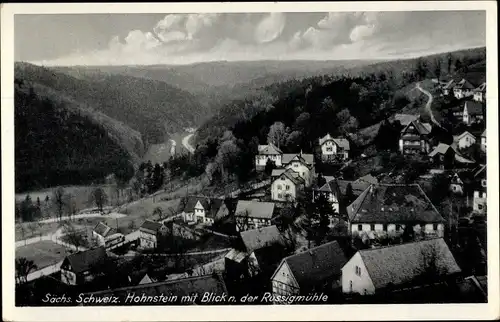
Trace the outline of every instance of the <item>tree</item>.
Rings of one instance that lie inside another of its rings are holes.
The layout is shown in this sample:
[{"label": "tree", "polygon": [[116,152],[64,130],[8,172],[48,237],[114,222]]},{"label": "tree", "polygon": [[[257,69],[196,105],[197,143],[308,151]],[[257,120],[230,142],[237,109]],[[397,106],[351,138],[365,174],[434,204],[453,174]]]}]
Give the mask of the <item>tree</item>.
[{"label": "tree", "polygon": [[22,257],[15,259],[16,280],[16,282],[20,284],[28,282],[27,281],[27,277],[31,271],[33,271],[37,269],[37,265],[31,260],[29,260],[23,257]]},{"label": "tree", "polygon": [[326,179],[324,177],[320,172],[317,177],[317,186],[320,188],[327,183]]},{"label": "tree", "polygon": [[272,171],[272,170],[276,168],[275,162],[270,159],[268,159],[266,163],[264,171],[266,174],[267,175],[271,175]]},{"label": "tree", "polygon": [[235,143],[234,141],[224,141],[219,148],[215,161],[217,165],[220,170],[223,180],[228,180],[230,175],[230,171],[237,163],[238,158],[240,151],[239,147]]},{"label": "tree", "polygon": [[62,220],[64,205],[65,207],[65,192],[63,188],[59,187],[55,190],[54,190],[52,199],[55,206],[60,221],[61,220]]},{"label": "tree", "polygon": [[285,142],[285,140],[287,136],[285,125],[281,122],[275,122],[270,128],[268,135],[268,143],[272,143],[278,147],[279,149]]},{"label": "tree", "polygon": [[102,214],[103,212],[103,206],[107,203],[108,197],[105,191],[101,187],[97,187],[92,191],[91,198],[92,202],[94,202],[96,206],[99,210]]},{"label": "tree", "polygon": [[75,246],[77,252],[79,249],[79,247],[88,245],[85,236],[82,235],[81,231],[76,230],[76,229],[72,224],[68,223],[64,226],[64,229],[65,233],[64,237],[67,241],[69,243]]}]

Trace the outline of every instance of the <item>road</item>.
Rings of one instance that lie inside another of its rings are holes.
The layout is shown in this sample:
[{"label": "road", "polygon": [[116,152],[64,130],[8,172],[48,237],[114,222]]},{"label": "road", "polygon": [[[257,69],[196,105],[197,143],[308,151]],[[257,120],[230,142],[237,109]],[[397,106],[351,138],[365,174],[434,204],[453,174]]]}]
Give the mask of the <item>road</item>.
[{"label": "road", "polygon": [[99,213],[88,213],[84,214],[80,214],[69,217],[68,216],[64,216],[60,219],[56,217],[48,219],[37,221],[39,223],[50,223],[69,220],[69,221],[77,219],[88,218],[102,217],[103,218],[118,218],[125,217],[126,215],[118,213],[113,213],[102,215]]},{"label": "road", "polygon": [[189,152],[194,153],[195,149],[194,146],[193,148],[189,142],[189,141],[194,134],[195,133],[192,133],[187,135],[182,139],[182,143],[183,145]]},{"label": "road", "polygon": [[433,101],[433,97],[431,93],[421,87],[420,82],[416,84],[416,88],[428,97],[428,100],[426,104],[425,108],[427,112],[430,116],[432,122],[436,125],[440,127],[442,126],[437,121],[434,116],[432,111],[431,106]]}]

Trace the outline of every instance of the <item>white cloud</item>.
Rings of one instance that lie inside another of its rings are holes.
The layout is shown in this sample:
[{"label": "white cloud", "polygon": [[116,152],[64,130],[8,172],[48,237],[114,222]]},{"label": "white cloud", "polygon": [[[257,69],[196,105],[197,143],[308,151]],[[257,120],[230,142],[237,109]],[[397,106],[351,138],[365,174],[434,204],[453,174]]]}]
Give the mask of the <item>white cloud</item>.
[{"label": "white cloud", "polygon": [[272,12],[258,24],[255,30],[254,36],[256,41],[260,43],[265,43],[270,42],[274,40],[280,36],[284,28],[286,21],[285,15],[282,13],[278,13]]},{"label": "white cloud", "polygon": [[189,14],[186,21],[185,28],[187,32],[188,39],[192,39],[195,35],[204,29],[204,28],[212,26],[217,20],[220,14],[214,13],[204,13],[202,14]]},{"label": "white cloud", "polygon": [[359,25],[355,27],[354,27],[351,32],[350,34],[350,38],[352,42],[357,42],[361,40],[365,39],[374,34],[375,29],[375,25]]},{"label": "white cloud", "polygon": [[125,38],[126,45],[124,48],[132,51],[139,50],[148,50],[156,47],[160,45],[160,41],[154,37],[150,31],[145,33],[139,30],[130,31]]}]

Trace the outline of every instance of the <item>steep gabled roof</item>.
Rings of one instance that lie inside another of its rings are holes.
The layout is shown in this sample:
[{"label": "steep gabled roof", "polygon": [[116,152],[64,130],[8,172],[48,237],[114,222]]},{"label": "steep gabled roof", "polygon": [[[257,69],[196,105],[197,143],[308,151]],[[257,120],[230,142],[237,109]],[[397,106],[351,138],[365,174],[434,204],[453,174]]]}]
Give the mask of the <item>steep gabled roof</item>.
[{"label": "steep gabled roof", "polygon": [[475,89],[475,86],[470,83],[470,82],[465,79],[461,79],[454,87],[454,89],[472,90]]},{"label": "steep gabled roof", "polygon": [[283,154],[282,159],[282,165],[286,165],[295,160],[301,161],[302,162],[308,166],[310,166],[314,164],[314,158],[313,154],[305,154],[301,152],[297,154]]},{"label": "steep gabled roof", "polygon": [[337,180],[334,179],[327,182],[321,187],[317,191],[332,193],[336,194],[340,192],[340,189]]},{"label": "steep gabled roof", "polygon": [[245,200],[239,200],[236,207],[235,216],[246,216],[246,212],[250,218],[271,219],[273,216],[275,204],[271,202],[265,202]]},{"label": "steep gabled roof", "polygon": [[155,234],[156,233],[160,230],[163,225],[160,223],[148,220],[147,220],[143,222],[144,223],[140,226],[140,230]]},{"label": "steep gabled roof", "polygon": [[272,143],[267,144],[269,145],[259,145],[258,148],[258,153],[261,155],[278,155],[282,154],[282,151]]},{"label": "steep gabled roof", "polygon": [[347,208],[347,212],[351,223],[392,223],[417,222],[435,223],[445,221],[418,184],[372,184],[352,203]]},{"label": "steep gabled roof", "polygon": [[70,255],[66,257],[66,259],[72,267],[72,271],[76,273],[81,273],[87,271],[100,262],[107,258],[107,254],[104,247],[100,247],[91,249],[84,251],[75,253]]},{"label": "steep gabled roof", "polygon": [[107,226],[104,222],[99,222],[95,227],[93,230],[94,232],[103,237],[107,237],[107,236],[112,234],[114,231],[111,227]]},{"label": "steep gabled roof", "polygon": [[449,151],[447,150],[451,149],[455,152],[453,148],[449,145],[443,143],[439,143],[428,155],[429,157],[433,157],[438,154],[446,155],[445,154]]},{"label": "steep gabled roof", "polygon": [[466,101],[465,104],[464,109],[467,108],[467,111],[469,115],[483,115],[483,106],[481,103],[474,101]]},{"label": "steep gabled roof", "polygon": [[446,83],[447,84],[443,86],[443,89],[452,89],[456,84],[456,82],[452,79],[450,80]]},{"label": "steep gabled roof", "polygon": [[482,93],[486,92],[486,82],[483,83],[477,87],[474,91],[477,92],[484,92]]},{"label": "steep gabled roof", "polygon": [[434,261],[437,272],[443,276],[447,276],[461,272],[461,270],[444,240],[441,238],[427,240],[421,241],[386,247],[372,249],[360,250],[359,252],[375,288],[378,289],[386,287],[391,283],[396,286],[411,282],[423,274],[425,274],[430,262]]},{"label": "steep gabled roof", "polygon": [[423,123],[418,120],[414,120],[416,121],[412,121],[401,130],[401,133],[405,133],[410,126],[413,125],[414,127],[420,135],[426,135],[430,133],[431,132],[432,126],[431,125],[427,123]]},{"label": "steep gabled roof", "polygon": [[296,172],[292,169],[287,169],[286,171],[281,174],[281,176],[276,178],[275,181],[278,180],[283,177],[288,179],[295,185],[300,185],[305,183],[305,182],[304,178],[301,177],[299,173]]},{"label": "steep gabled roof", "polygon": [[475,140],[476,139],[474,135],[467,131],[465,131],[461,134],[456,136],[454,136],[454,141],[458,142],[459,141],[464,138],[468,136],[468,137],[472,137]]},{"label": "steep gabled roof", "polygon": [[283,240],[281,235],[279,231],[275,225],[270,226],[266,227],[244,231],[240,233],[241,238],[246,249],[248,253],[250,253],[261,248],[273,245],[274,244],[283,244]]},{"label": "steep gabled roof", "polygon": [[210,198],[202,196],[189,196],[183,198],[179,204],[178,212],[194,213],[194,210],[199,201],[205,211],[205,216],[209,218],[214,218],[224,203],[223,199],[214,198]]},{"label": "steep gabled roof", "polygon": [[329,141],[333,141],[336,145],[346,150],[349,150],[350,148],[349,141],[345,138],[340,137],[338,138],[333,138],[329,133],[323,137],[319,139],[319,144],[320,146]]},{"label": "steep gabled roof", "polygon": [[341,273],[341,269],[347,261],[347,259],[342,249],[336,240],[294,255],[284,258],[282,262],[286,263],[290,269],[295,279],[301,288],[309,288],[319,284],[321,284],[333,277],[339,276]]}]

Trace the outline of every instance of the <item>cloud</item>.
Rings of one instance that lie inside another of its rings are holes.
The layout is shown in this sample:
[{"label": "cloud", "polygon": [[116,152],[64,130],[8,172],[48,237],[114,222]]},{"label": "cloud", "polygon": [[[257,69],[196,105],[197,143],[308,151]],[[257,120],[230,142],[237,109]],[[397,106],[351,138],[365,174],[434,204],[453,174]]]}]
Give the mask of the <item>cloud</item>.
[{"label": "cloud", "polygon": [[[145,33],[139,30],[130,31],[125,38],[126,46],[124,47],[131,51],[142,50],[149,50],[154,48],[160,45],[160,41],[150,32]],[[114,38],[112,41],[116,41]]]},{"label": "cloud", "polygon": [[367,38],[374,34],[375,30],[375,25],[359,25],[355,27],[354,27],[351,32],[350,34],[350,38],[352,42],[356,42]]},{"label": "cloud", "polygon": [[258,43],[266,43],[270,42],[274,40],[280,36],[284,28],[286,21],[285,14],[281,13],[276,13],[271,13],[258,24],[256,28],[254,33],[255,39]]}]

